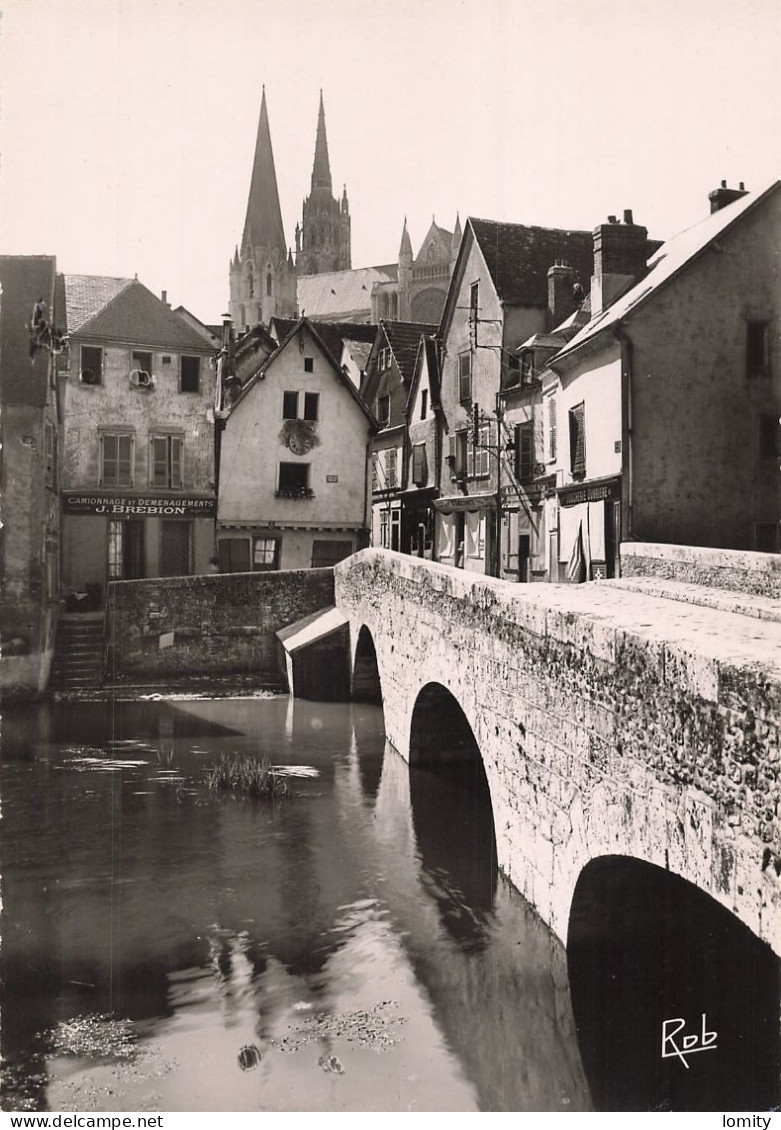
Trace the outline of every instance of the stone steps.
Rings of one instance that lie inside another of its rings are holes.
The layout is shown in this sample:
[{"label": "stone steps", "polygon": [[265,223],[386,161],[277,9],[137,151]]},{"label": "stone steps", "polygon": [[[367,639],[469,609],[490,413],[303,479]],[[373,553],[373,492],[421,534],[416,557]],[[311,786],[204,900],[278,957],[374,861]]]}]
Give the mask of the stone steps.
[{"label": "stone steps", "polygon": [[50,684],[52,690],[73,690],[101,687],[103,677],[104,619],[102,613],[82,615],[63,615],[58,624],[54,659]]}]

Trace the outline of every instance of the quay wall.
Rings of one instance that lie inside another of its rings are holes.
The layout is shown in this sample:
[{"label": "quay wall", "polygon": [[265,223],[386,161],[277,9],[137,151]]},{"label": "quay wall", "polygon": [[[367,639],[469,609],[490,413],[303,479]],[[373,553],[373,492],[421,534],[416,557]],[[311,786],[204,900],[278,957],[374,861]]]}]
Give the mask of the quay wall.
[{"label": "quay wall", "polygon": [[150,681],[235,673],[262,681],[286,681],[275,632],[335,602],[333,568],[300,570],[225,574],[112,582],[109,586],[107,616],[108,678]]}]

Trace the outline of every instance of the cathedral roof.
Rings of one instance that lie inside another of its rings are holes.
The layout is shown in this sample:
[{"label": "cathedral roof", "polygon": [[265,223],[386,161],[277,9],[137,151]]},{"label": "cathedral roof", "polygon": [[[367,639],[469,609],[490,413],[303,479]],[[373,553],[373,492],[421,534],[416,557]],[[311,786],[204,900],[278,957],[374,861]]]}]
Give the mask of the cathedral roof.
[{"label": "cathedral roof", "polygon": [[371,293],[374,283],[396,282],[398,276],[396,264],[340,271],[298,276],[298,306],[300,311],[308,317],[333,321],[346,321],[369,322],[371,314]]},{"label": "cathedral roof", "polygon": [[332,192],[332,185],[326,131],[323,98],[321,89],[316,141],[315,154],[311,186],[312,191],[318,188],[327,189],[329,193]]},{"label": "cathedral roof", "polygon": [[277,248],[286,254],[287,250],[281,212],[270,133],[264,87],[262,98],[249,196],[242,243],[242,250],[249,244],[254,247],[261,246]]}]

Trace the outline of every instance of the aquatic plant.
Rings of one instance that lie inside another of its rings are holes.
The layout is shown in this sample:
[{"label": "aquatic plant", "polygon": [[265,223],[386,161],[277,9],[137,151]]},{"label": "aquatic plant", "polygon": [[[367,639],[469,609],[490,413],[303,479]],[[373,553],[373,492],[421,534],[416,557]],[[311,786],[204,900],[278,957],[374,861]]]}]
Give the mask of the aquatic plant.
[{"label": "aquatic plant", "polygon": [[56,1054],[90,1058],[130,1059],[136,1052],[136,1034],[131,1020],[109,1016],[95,1014],[75,1017],[58,1023],[51,1031],[49,1038],[51,1048]]},{"label": "aquatic plant", "polygon": [[206,769],[205,774],[208,788],[215,792],[230,790],[258,798],[279,799],[287,796],[289,792],[288,782],[285,775],[281,773],[265,759],[258,761],[255,757],[235,755],[222,755],[219,762]]}]

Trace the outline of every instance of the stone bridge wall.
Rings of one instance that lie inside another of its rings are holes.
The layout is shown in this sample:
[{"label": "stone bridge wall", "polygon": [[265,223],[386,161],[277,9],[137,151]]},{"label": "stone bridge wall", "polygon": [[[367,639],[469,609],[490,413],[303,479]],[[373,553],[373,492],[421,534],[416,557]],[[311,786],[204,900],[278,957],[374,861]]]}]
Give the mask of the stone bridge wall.
[{"label": "stone bridge wall", "polygon": [[704,547],[628,542],[621,544],[621,572],[623,577],[658,578],[765,597],[781,598],[781,556],[776,554],[716,549]]},{"label": "stone bridge wall", "polygon": [[518,586],[380,550],[365,550],[336,566],[336,602],[350,620],[353,655],[362,626],[368,628],[375,645],[388,738],[404,757],[409,757],[411,718],[418,694],[429,681],[441,684],[460,703],[480,747],[491,793],[500,867],[565,942],[571,898],[581,869],[592,859],[608,855],[633,856],[677,873],[713,896],[781,954],[781,843],[778,813],[779,731],[781,679],[777,663],[747,663],[729,632],[741,617],[647,598],[604,583],[575,586]]},{"label": "stone bridge wall", "polygon": [[286,679],[275,632],[334,602],[333,568],[137,580],[110,583],[108,595],[108,639],[111,675],[139,680],[236,673],[261,681]]}]

